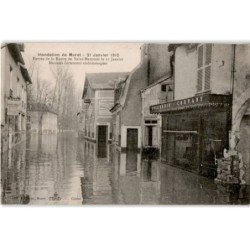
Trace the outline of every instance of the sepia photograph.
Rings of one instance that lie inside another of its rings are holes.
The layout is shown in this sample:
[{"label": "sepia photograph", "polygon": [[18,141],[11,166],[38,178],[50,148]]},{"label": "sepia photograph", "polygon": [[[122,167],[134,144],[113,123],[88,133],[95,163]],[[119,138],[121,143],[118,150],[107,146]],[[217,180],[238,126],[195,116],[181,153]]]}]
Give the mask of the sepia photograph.
[{"label": "sepia photograph", "polygon": [[249,205],[250,199],[250,43],[220,43],[211,41],[204,43],[146,42],[2,42],[1,47],[1,199],[2,205],[173,205]]},{"label": "sepia photograph", "polygon": [[221,249],[232,250],[249,248],[250,202],[250,63],[249,2],[242,0],[235,1],[159,0],[146,2],[131,0],[51,1],[13,0],[1,2],[0,29],[1,128],[0,136],[0,247],[5,250],[83,249],[120,250],[134,249],[153,250],[206,250]]}]

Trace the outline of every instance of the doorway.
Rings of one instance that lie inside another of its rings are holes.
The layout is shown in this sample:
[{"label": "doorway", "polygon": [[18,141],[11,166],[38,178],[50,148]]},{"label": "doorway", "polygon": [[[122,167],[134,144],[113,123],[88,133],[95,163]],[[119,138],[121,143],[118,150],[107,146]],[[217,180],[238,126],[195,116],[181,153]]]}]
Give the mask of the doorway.
[{"label": "doorway", "polygon": [[153,142],[153,127],[151,126],[147,126],[148,136],[148,146],[152,146]]},{"label": "doorway", "polygon": [[106,144],[107,142],[107,125],[99,125],[98,128],[98,143],[101,144]]},{"label": "doorway", "polygon": [[105,158],[107,155],[107,125],[99,125],[98,128],[98,132],[97,130],[98,134],[97,153],[98,158]]},{"label": "doorway", "polygon": [[138,146],[138,129],[132,128],[128,128],[127,131],[127,149],[130,150],[137,150]]}]

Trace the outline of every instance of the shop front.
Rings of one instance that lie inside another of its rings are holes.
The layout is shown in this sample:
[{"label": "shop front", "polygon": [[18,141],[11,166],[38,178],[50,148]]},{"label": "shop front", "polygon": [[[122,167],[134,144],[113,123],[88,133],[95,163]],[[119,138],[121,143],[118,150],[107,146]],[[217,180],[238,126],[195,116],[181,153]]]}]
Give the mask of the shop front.
[{"label": "shop front", "polygon": [[230,119],[231,115],[230,102],[230,96],[224,96],[212,95],[210,94],[178,101],[175,101],[161,105],[151,107],[151,111],[159,113],[162,115],[162,142],[161,159],[168,164],[174,166],[209,177],[214,178],[216,177],[217,164],[217,159],[222,157],[223,149],[228,147],[228,134],[230,127]]}]

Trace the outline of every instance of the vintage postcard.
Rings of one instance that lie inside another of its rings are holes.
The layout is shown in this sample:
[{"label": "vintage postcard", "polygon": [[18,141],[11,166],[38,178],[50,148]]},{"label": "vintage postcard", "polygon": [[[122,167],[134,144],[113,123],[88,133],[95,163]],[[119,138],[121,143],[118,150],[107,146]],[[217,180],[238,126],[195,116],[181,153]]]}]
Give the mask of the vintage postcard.
[{"label": "vintage postcard", "polygon": [[1,48],[1,204],[54,205],[130,204],[135,205],[178,205],[206,205],[249,204],[250,198],[250,44],[228,44],[214,43],[208,43],[74,43],[2,42]]}]

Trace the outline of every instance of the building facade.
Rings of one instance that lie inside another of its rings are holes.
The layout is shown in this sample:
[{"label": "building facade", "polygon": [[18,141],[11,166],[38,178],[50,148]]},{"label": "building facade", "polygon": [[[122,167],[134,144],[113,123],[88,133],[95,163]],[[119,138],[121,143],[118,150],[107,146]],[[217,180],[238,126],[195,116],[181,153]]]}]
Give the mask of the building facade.
[{"label": "building facade", "polygon": [[22,56],[22,52],[24,51],[24,45],[22,44],[8,43],[10,44],[3,44],[1,48],[1,115],[1,150],[2,152],[9,148],[11,148],[20,142],[26,139],[26,132],[27,110],[27,85],[31,84],[31,80],[27,70]]},{"label": "building facade", "polygon": [[217,177],[217,159],[223,157],[223,149],[229,147],[229,133],[231,121],[232,87],[232,77],[233,53],[231,45],[213,44],[178,44],[169,46],[169,50],[172,51],[174,59],[174,101],[151,106],[151,114],[162,114],[162,148],[161,159],[169,164],[213,178]]},{"label": "building facade", "polygon": [[105,144],[111,140],[113,135],[112,134],[111,126],[112,120],[112,115],[110,111],[111,108],[114,104],[114,90],[115,82],[127,77],[127,73],[123,72],[117,72],[115,73],[99,73],[87,74],[85,80],[83,93],[82,98],[83,101],[81,114],[78,115],[81,116],[81,124],[82,128],[79,133],[80,137],[82,137],[90,141],[97,142],[100,144]]},{"label": "building facade", "polygon": [[29,131],[29,132],[33,133],[44,134],[56,134],[58,131],[58,115],[47,107],[45,104],[35,103],[33,103],[28,105],[28,118],[27,127]]},{"label": "building facade", "polygon": [[140,150],[142,146],[141,127],[142,111],[141,90],[148,86],[148,64],[147,47],[143,46],[141,49],[141,61],[139,65],[131,72],[127,78],[119,82],[115,90],[115,105],[111,108],[112,116],[112,128],[114,135],[113,141],[118,148],[122,150]]},{"label": "building facade", "polygon": [[[225,156],[220,162],[217,180],[224,182],[233,182],[250,185],[250,44],[238,44],[232,45],[233,57],[233,71],[232,80],[233,84],[232,89],[233,94],[232,107],[232,121],[231,130],[229,136],[229,149],[224,156]],[[234,174],[228,174],[227,172],[228,168],[236,171],[230,171]],[[226,170],[224,167],[226,164]]]},{"label": "building facade", "polygon": [[150,106],[162,103],[173,100],[173,76],[172,76],[170,60],[171,54],[168,50],[168,44],[147,44],[148,70],[148,86],[141,90],[142,106],[142,118],[141,122],[142,134],[142,147],[147,152],[152,150],[150,149],[161,149],[161,115],[157,114],[150,114]]}]

